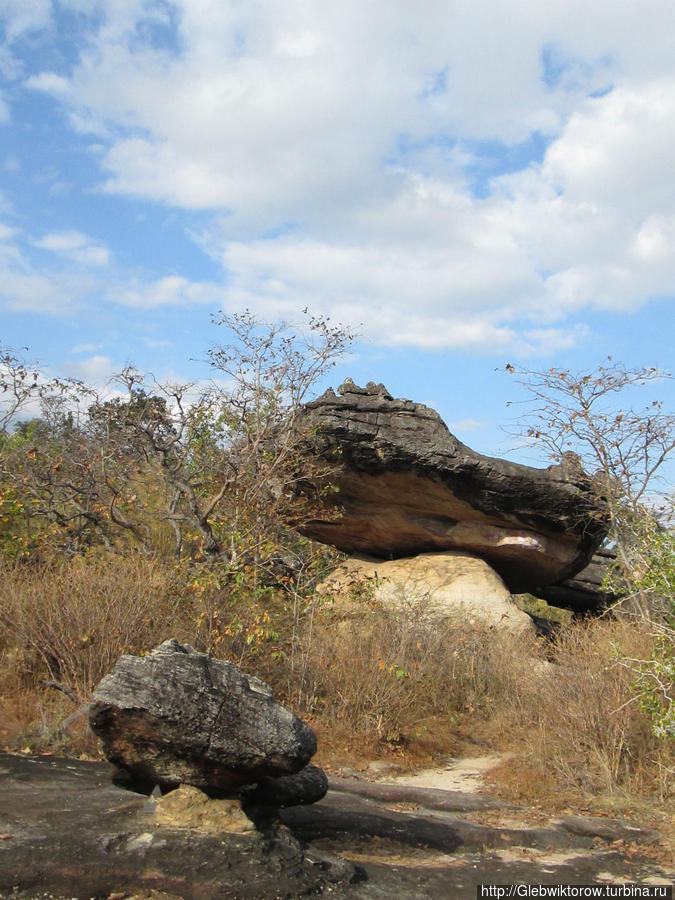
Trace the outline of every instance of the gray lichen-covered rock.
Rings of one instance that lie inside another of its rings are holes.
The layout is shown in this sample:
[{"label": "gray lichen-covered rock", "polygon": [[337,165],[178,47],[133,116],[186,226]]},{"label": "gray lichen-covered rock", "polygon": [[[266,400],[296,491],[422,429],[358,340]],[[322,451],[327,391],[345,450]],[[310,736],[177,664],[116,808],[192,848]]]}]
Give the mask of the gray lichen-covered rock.
[{"label": "gray lichen-covered rock", "polygon": [[144,657],[122,656],[110,674],[104,677],[96,689],[89,714],[92,730],[101,738],[105,756],[136,783],[171,785],[183,783],[227,793],[235,793],[243,785],[253,783],[266,776],[290,775],[304,768],[316,750],[316,737],[311,728],[272,697],[270,688],[259,679],[246,675],[230,662],[218,660],[170,639]]},{"label": "gray lichen-covered rock", "polygon": [[486,559],[513,592],[532,591],[571,577],[585,567],[606,533],[607,517],[576,457],[568,456],[563,463],[543,470],[477,454],[452,435],[435,410],[405,399],[394,399],[383,386],[371,383],[363,389],[348,381],[335,393],[331,390],[306,407],[306,422],[313,434],[307,439],[307,453],[331,460],[336,470],[331,481],[339,489],[332,499],[342,514],[315,519],[299,527],[305,535],[349,552],[391,559],[444,550],[464,550]]}]

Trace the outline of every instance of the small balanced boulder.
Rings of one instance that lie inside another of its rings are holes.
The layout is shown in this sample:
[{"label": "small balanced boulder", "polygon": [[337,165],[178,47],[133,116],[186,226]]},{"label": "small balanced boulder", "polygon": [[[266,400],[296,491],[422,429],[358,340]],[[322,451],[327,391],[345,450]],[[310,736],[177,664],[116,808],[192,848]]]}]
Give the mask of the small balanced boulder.
[{"label": "small balanced boulder", "polygon": [[116,766],[129,785],[142,790],[158,785],[166,789],[185,783],[219,795],[236,795],[244,787],[284,776],[283,806],[319,800],[315,767],[310,767],[311,777],[294,779],[294,775],[305,768],[316,750],[316,737],[311,728],[272,697],[271,689],[265,683],[240,671],[234,664],[201,653],[172,639],[167,641],[143,657],[124,655],[119,659],[112,672],[103,678],[94,693],[89,715],[92,730],[101,738],[106,758]]}]

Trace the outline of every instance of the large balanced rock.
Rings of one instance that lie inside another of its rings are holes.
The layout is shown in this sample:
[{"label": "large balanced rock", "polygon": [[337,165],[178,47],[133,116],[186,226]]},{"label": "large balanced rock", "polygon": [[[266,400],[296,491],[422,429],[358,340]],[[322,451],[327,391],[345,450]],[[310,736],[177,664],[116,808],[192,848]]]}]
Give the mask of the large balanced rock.
[{"label": "large balanced rock", "polygon": [[514,592],[532,591],[572,576],[586,565],[606,533],[607,517],[576,457],[568,455],[562,464],[539,469],[477,454],[454,437],[434,410],[405,399],[393,399],[381,384],[360,388],[348,381],[335,394],[331,389],[306,407],[307,453],[330,461],[335,469],[331,481],[338,489],[331,501],[341,512],[301,524],[303,534],[351,553],[363,553],[387,559],[449,549],[467,551],[486,559]]},{"label": "large balanced rock", "polygon": [[[240,788],[269,776],[290,776],[304,768],[316,750],[316,736],[309,727],[272,697],[270,688],[259,679],[246,675],[230,662],[218,660],[170,639],[144,657],[122,655],[111,673],[103,678],[95,691],[89,713],[92,730],[102,739],[105,756],[135,783],[146,786],[188,784],[225,793],[236,793]],[[308,802],[302,796],[294,802]]]},{"label": "large balanced rock", "polygon": [[426,615],[430,620],[450,619],[463,627],[480,629],[494,627],[516,633],[531,633],[534,629],[531,617],[517,607],[503,581],[483,559],[457,551],[421,555],[415,557],[384,561],[368,557],[351,557],[341,563],[317,588],[318,593],[335,604],[338,609],[354,604],[354,598],[365,595],[389,608],[416,608],[418,616]]}]

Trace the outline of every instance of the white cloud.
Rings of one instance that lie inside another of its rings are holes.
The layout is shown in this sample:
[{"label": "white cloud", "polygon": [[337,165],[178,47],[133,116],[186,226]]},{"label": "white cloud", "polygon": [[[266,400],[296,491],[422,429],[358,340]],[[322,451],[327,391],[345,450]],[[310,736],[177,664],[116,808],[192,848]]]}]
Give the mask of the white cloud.
[{"label": "white cloud", "polygon": [[18,312],[48,313],[54,315],[70,315],[90,292],[93,286],[92,282],[80,276],[61,276],[55,279],[52,274],[31,273],[25,274],[3,266],[0,261],[0,303],[4,303],[7,309]]},{"label": "white cloud", "polygon": [[96,350],[101,346],[93,343],[82,343],[84,344],[79,344],[72,347],[70,352],[73,354],[91,353]]},{"label": "white cloud", "polygon": [[67,98],[70,92],[70,84],[69,79],[52,72],[45,72],[29,77],[26,81],[26,86],[36,90]]},{"label": "white cloud", "polygon": [[[10,311],[46,313],[58,316],[70,315],[96,300],[98,306],[102,300],[109,303],[142,309],[149,309],[174,306],[208,305],[212,310],[222,306],[225,294],[222,286],[207,282],[192,282],[183,277],[171,276],[155,280],[131,275],[110,263],[108,250],[78,231],[54,232],[36,240],[22,243],[23,236],[19,230],[0,223],[0,304]],[[35,247],[53,254],[53,260],[35,259],[30,251]],[[95,346],[86,344],[73,348],[72,352],[85,352]]]},{"label": "white cloud", "polygon": [[[672,0],[646,0],[639,5],[587,0],[431,0],[419,8],[404,0],[379,3],[308,4],[302,0],[274,0],[261,6],[208,0],[106,0],[103,21],[70,73],[46,71],[27,80],[30,87],[50,94],[67,108],[73,128],[96,137],[105,190],[190,210],[216,213],[219,222],[201,229],[200,242],[224,264],[223,286],[174,275],[157,280],[120,277],[106,295],[117,304],[141,308],[191,304],[246,306],[269,315],[288,314],[305,304],[362,326],[367,335],[383,343],[546,354],[569,348],[587,335],[581,320],[586,309],[636,310],[651,297],[671,294],[675,276],[675,31],[672,27]],[[96,254],[97,244],[47,248],[65,254]],[[548,143],[541,162],[531,163],[526,141]],[[509,173],[485,177],[510,149]]]},{"label": "white cloud", "polygon": [[64,371],[70,376],[81,380],[89,385],[104,385],[115,374],[119,371],[119,366],[117,369],[109,357],[100,355],[95,355],[76,363],[70,363],[64,366]]},{"label": "white cloud", "polygon": [[675,144],[675,70],[672,76],[630,88],[619,87],[602,97],[586,100],[570,118],[560,138],[548,151],[543,174],[570,202],[594,204],[603,209],[619,208],[622,213],[638,220],[649,214],[672,210],[675,161],[670,152]]},{"label": "white cloud", "polygon": [[159,280],[147,282],[136,281],[130,284],[120,284],[108,291],[108,297],[112,302],[125,306],[140,308],[152,308],[166,306],[182,306],[198,304],[205,304],[215,308],[221,304],[224,294],[222,288],[214,284],[191,282],[186,278],[177,276],[168,276]]},{"label": "white cloud", "polygon": [[[68,316],[80,307],[100,285],[95,277],[88,272],[83,272],[79,260],[76,266],[68,264],[65,268],[61,265],[45,265],[33,260],[30,251],[36,242],[25,242],[19,229],[0,224],[0,305],[10,311],[25,313],[44,313],[57,316]],[[60,241],[56,235],[48,236],[47,244],[55,243],[54,249],[61,249],[64,242],[67,247],[76,242],[71,232],[70,242],[62,237]]]},{"label": "white cloud", "polygon": [[11,240],[16,233],[15,229],[0,222],[0,242],[6,242]]},{"label": "white cloud", "polygon": [[548,271],[545,295],[554,318],[589,305],[620,311],[638,308],[651,297],[671,295],[675,272],[675,77],[628,89],[618,88],[605,96],[585,101],[548,149],[542,167],[494,181],[494,208],[501,224],[528,252],[537,271]]},{"label": "white cloud", "polygon": [[102,245],[93,241],[85,235],[77,231],[69,231],[49,234],[34,242],[35,246],[69,258],[84,266],[107,266],[110,261],[109,250]]},{"label": "white cloud", "polygon": [[51,0],[4,0],[0,6],[0,22],[4,25],[7,41],[13,41],[27,32],[33,30],[47,26],[51,18]]}]

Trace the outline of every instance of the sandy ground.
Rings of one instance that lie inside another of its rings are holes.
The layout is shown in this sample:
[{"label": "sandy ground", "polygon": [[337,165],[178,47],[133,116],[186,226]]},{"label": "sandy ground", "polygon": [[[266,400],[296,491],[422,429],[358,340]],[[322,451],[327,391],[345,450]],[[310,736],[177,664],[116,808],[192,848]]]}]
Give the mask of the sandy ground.
[{"label": "sandy ground", "polygon": [[410,786],[471,793],[477,792],[483,787],[485,775],[492,769],[506,759],[510,758],[508,754],[490,754],[481,756],[459,758],[451,760],[443,767],[427,769],[411,774],[384,778],[388,783]]}]

